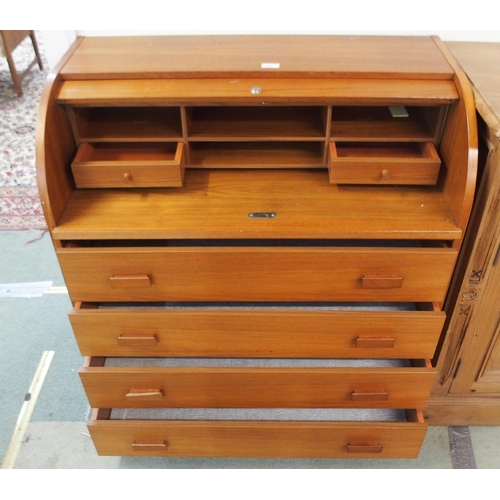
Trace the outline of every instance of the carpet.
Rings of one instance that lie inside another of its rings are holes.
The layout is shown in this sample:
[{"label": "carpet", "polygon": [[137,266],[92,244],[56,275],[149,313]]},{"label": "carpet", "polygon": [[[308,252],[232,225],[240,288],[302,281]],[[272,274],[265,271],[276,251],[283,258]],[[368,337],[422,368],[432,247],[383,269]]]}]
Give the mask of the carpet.
[{"label": "carpet", "polygon": [[[37,187],[35,160],[35,139],[37,112],[41,94],[47,75],[48,64],[44,56],[43,44],[40,35],[36,33],[39,46],[44,64],[44,70],[40,71],[38,66],[33,67],[23,82],[23,97],[18,97],[13,87],[10,72],[5,58],[0,58],[0,230],[46,229],[46,225],[43,215]],[[27,68],[34,55],[30,40],[26,39],[18,46],[13,55],[17,67],[20,72]]]}]

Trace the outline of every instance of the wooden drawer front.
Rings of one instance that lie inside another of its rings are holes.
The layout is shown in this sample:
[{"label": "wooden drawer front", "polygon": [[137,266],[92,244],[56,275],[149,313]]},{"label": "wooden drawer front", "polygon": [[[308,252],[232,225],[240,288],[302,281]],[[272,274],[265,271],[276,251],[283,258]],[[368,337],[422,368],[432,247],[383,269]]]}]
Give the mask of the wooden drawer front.
[{"label": "wooden drawer front", "polygon": [[58,255],[72,301],[357,301],[438,302],[443,300],[454,264],[456,255],[455,250],[438,248],[415,249],[373,248],[236,248],[230,247],[181,248],[119,248],[61,249]]},{"label": "wooden drawer front", "polygon": [[201,408],[327,408],[343,407],[362,408],[394,408],[421,407],[425,405],[435,378],[435,370],[428,365],[421,368],[409,367],[393,368],[322,368],[202,367],[108,367],[96,366],[84,367],[79,371],[91,408],[149,408],[160,407]]},{"label": "wooden drawer front", "polygon": [[88,423],[89,430],[99,455],[136,456],[160,456],[274,458],[416,458],[423,442],[427,429],[420,412],[408,410],[409,418],[407,422],[305,422],[169,421],[129,421],[93,420]]},{"label": "wooden drawer front", "polygon": [[127,188],[150,187],[182,187],[185,164],[184,155],[184,147],[182,143],[162,143],[144,144],[140,143],[97,143],[93,144],[87,143],[82,144],[72,164],[72,170],[75,183],[78,188]]},{"label": "wooden drawer front", "polygon": [[432,358],[446,315],[442,312],[426,311],[324,311],[317,310],[263,309],[214,310],[190,308],[169,309],[88,309],[89,303],[70,311],[69,317],[81,352],[84,356],[208,357],[311,358]]},{"label": "wooden drawer front", "polygon": [[435,185],[439,174],[441,162],[433,143],[346,143],[338,144],[331,142],[330,147],[329,170],[330,182],[334,184],[372,184]]}]

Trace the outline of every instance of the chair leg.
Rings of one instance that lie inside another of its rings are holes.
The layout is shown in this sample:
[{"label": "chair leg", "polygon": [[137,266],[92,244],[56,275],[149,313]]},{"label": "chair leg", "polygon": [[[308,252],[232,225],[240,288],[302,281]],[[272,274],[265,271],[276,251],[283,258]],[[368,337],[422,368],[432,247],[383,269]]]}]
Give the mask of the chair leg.
[{"label": "chair leg", "polygon": [[38,64],[40,70],[43,70],[43,65],[42,60],[40,55],[36,38],[34,32],[32,32],[32,34],[30,36],[31,39]]},{"label": "chair leg", "polygon": [[22,86],[22,80],[19,75],[16,69],[14,61],[12,57],[11,53],[8,52],[6,55],[7,60],[13,82],[14,87],[18,96],[20,97],[23,95]]}]

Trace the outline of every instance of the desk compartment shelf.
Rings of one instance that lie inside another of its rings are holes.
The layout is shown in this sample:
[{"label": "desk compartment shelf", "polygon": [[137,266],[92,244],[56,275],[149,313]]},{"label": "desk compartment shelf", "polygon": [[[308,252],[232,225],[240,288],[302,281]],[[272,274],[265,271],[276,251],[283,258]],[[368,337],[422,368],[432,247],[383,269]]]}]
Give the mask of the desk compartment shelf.
[{"label": "desk compartment shelf", "polygon": [[129,142],[144,142],[172,140],[182,140],[182,126],[180,108],[175,106],[171,107],[135,107],[131,106],[115,107],[97,107],[91,106],[77,106],[67,108],[73,126],[74,132],[78,142],[114,142],[118,141]]}]

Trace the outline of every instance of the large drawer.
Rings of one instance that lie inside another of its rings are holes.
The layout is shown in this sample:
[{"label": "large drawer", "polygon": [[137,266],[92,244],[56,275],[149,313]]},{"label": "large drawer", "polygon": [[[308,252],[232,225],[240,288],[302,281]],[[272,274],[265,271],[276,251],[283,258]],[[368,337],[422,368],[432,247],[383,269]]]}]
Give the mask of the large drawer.
[{"label": "large drawer", "polygon": [[372,365],[366,359],[360,364],[340,360],[236,360],[166,359],[124,359],[87,358],[85,365],[80,371],[81,379],[91,406],[95,408],[311,408],[419,408],[425,405],[435,379],[435,370],[428,361],[414,362],[418,366]]},{"label": "large drawer", "polygon": [[456,251],[449,248],[415,248],[259,247],[159,247],[142,248],[63,248],[57,252],[72,301],[357,301],[438,302],[444,299],[456,258]]},{"label": "large drawer", "polygon": [[94,412],[93,418],[87,425],[99,455],[142,456],[224,457],[265,458],[417,458],[427,430],[420,411],[406,410],[404,421],[391,422],[363,421],[354,422],[282,421],[204,421],[112,420],[110,411],[100,410]]},{"label": "large drawer", "polygon": [[445,313],[433,309],[432,304],[403,305],[395,304],[348,306],[343,304],[309,307],[292,305],[223,307],[217,305],[197,306],[191,305],[183,307],[167,304],[130,304],[119,307],[113,303],[101,304],[77,303],[69,316],[81,353],[85,356],[251,357],[268,358],[432,358],[445,318]]}]

